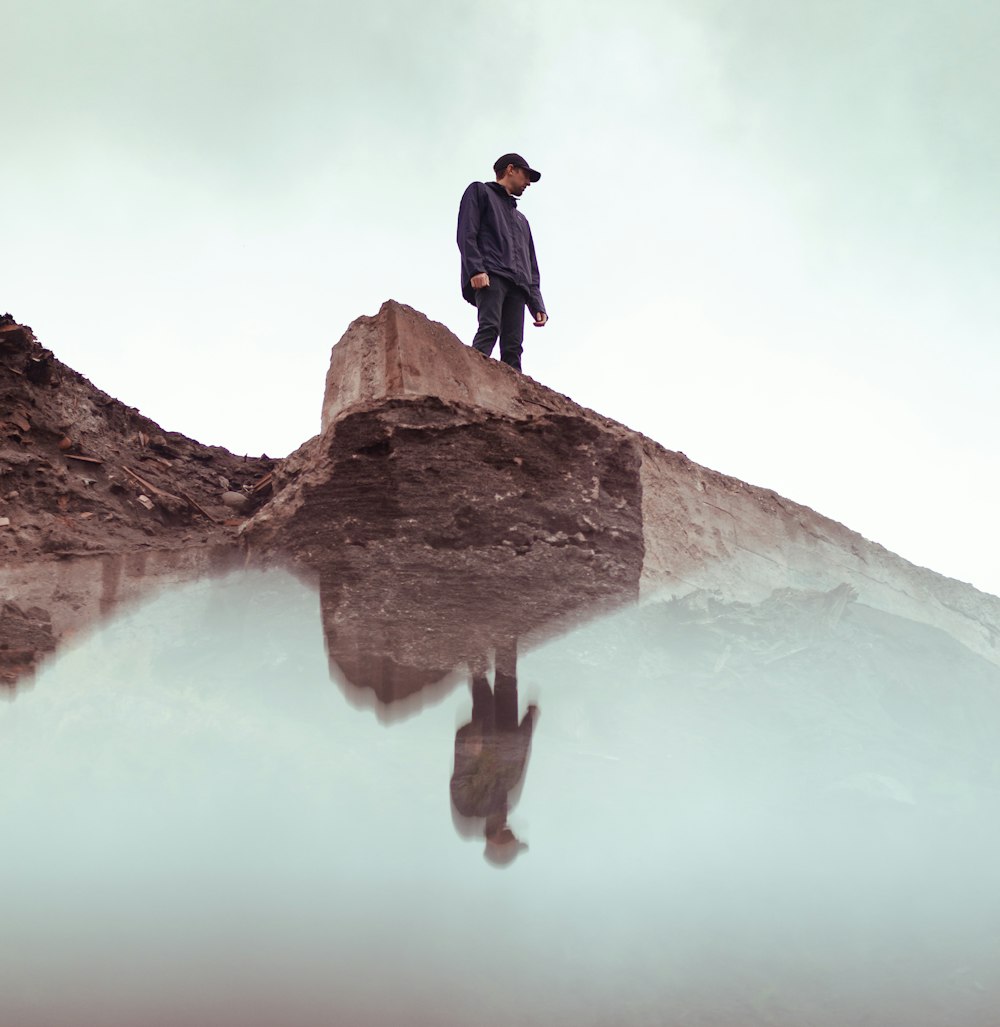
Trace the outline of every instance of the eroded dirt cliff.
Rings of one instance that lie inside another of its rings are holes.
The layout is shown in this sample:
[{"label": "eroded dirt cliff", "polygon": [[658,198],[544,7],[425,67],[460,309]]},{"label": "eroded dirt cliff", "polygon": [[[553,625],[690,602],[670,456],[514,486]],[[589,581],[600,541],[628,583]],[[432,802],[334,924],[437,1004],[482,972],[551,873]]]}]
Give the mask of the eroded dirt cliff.
[{"label": "eroded dirt cliff", "polygon": [[267,457],[237,456],[220,447],[203,445],[177,432],[167,431],[131,407],[103,392],[44,348],[29,327],[16,323],[8,313],[0,319],[0,557],[5,563],[85,554],[209,544],[232,538],[240,521],[222,497],[229,492],[245,495],[239,511],[248,512],[260,502],[251,489],[274,465]]}]

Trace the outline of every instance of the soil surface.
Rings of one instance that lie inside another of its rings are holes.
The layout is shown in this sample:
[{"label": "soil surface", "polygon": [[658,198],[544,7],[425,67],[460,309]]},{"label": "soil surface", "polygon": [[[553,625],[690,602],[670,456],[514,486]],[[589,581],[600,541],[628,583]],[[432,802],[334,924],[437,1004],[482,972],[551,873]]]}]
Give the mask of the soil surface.
[{"label": "soil surface", "polygon": [[234,540],[239,525],[270,495],[268,474],[276,462],[266,457],[237,456],[220,447],[205,446],[177,432],[168,431],[98,388],[63,363],[37,341],[31,329],[7,314],[0,316],[0,564],[55,559],[78,555],[218,544]]}]

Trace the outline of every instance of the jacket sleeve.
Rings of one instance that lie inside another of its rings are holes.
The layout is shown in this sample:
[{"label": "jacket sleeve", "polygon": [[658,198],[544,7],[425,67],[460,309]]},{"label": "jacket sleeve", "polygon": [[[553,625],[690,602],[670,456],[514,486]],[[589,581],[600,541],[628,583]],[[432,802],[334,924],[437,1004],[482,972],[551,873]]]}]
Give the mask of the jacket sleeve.
[{"label": "jacket sleeve", "polygon": [[474,275],[484,272],[485,268],[478,241],[481,217],[480,194],[481,184],[473,182],[466,190],[462,198],[458,215],[457,242],[461,257],[463,283],[467,283]]},{"label": "jacket sleeve", "polygon": [[545,312],[545,307],[540,288],[540,278],[533,240],[529,229],[529,249],[531,280],[531,286],[528,293],[530,311],[533,315],[539,312]]},{"label": "jacket sleeve", "polygon": [[537,717],[537,708],[530,705],[517,729],[525,741],[526,745],[530,745],[532,735],[535,721]]}]

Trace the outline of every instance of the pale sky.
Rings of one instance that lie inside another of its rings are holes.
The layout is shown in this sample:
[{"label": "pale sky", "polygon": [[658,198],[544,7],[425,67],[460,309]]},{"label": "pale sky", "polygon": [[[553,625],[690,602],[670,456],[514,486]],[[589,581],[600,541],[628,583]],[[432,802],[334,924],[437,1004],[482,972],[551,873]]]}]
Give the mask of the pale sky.
[{"label": "pale sky", "polygon": [[712,0],[511,2],[493,7],[462,2],[340,4],[313,0],[0,0],[3,41],[0,302],[62,360],[169,429],[238,451],[282,456],[318,430],[328,352],[352,320],[392,296],[471,339],[476,314],[461,298],[454,234],[458,200],[469,181],[487,179],[498,154],[516,149],[544,174],[520,202],[533,227],[551,324],[526,331],[525,371],[536,379],[696,460],[815,508],[915,562],[1000,594],[1000,549],[992,540],[1000,494],[993,450],[1000,418],[993,395],[998,374],[1000,207],[997,202],[1000,6],[974,0]]}]

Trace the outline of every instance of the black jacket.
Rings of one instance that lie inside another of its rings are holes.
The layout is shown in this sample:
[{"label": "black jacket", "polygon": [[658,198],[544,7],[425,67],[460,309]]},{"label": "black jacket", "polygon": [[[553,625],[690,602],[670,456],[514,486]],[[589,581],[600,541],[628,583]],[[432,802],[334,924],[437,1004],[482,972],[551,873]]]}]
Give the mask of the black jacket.
[{"label": "black jacket", "polygon": [[463,297],[475,306],[475,291],[471,286],[471,278],[478,273],[498,274],[512,280],[527,293],[529,310],[533,315],[545,309],[539,286],[539,274],[530,227],[526,218],[517,209],[517,201],[497,182],[472,182],[463,194],[458,215],[457,241],[461,256],[461,283]]},{"label": "black jacket", "polygon": [[451,797],[456,810],[464,817],[486,817],[507,811],[508,794],[517,787],[523,777],[529,753],[535,715],[534,711],[528,710],[520,725],[507,730],[494,729],[474,721],[460,728],[456,734],[454,771],[450,783]]}]

